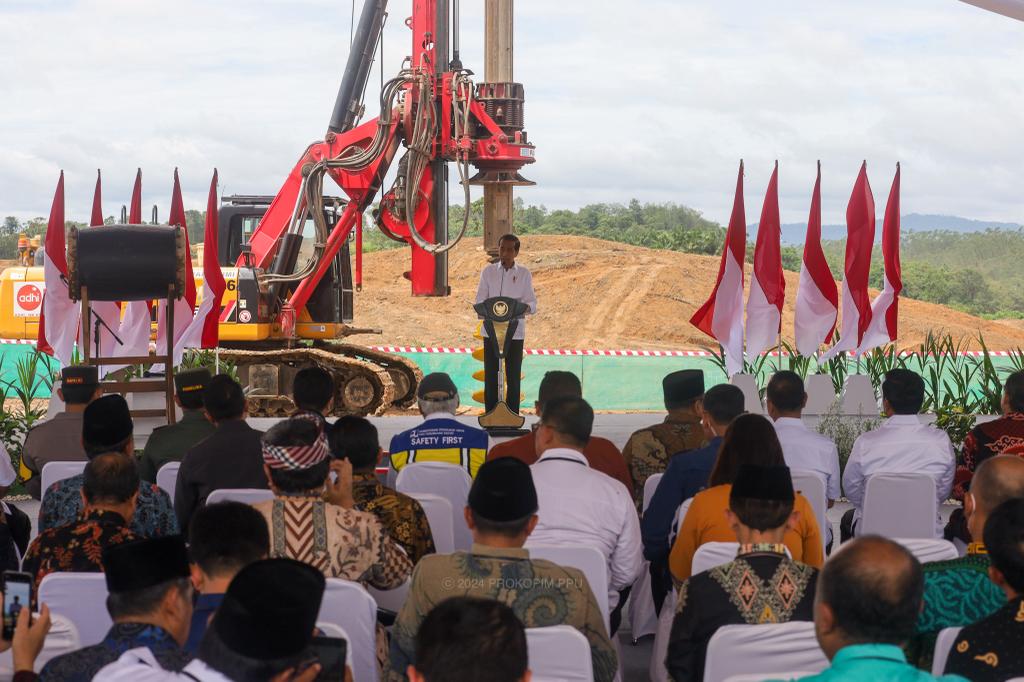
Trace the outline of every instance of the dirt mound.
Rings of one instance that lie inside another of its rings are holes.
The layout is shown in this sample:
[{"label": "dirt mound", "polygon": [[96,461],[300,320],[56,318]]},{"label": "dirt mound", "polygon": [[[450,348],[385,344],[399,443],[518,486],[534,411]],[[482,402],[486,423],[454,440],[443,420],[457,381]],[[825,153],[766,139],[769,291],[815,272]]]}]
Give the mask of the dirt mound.
[{"label": "dirt mound", "polygon": [[[543,348],[612,349],[697,349],[714,343],[687,321],[710,293],[718,270],[719,258],[637,247],[592,238],[569,236],[526,236],[519,262],[531,270],[538,298],[538,314],[528,319],[527,346]],[[476,320],[471,308],[485,255],[478,239],[466,239],[449,254],[451,296],[446,298],[413,298],[403,272],[410,268],[407,249],[367,254],[364,259],[364,288],[356,298],[356,326],[382,328],[383,336],[358,335],[351,339],[361,343],[424,346],[471,346]],[[974,338],[981,332],[990,350],[1024,346],[1024,328],[982,319],[939,305],[904,299],[900,303],[900,347],[919,343],[929,330]],[[783,323],[784,338],[791,338],[798,273],[786,272],[787,300]]]}]

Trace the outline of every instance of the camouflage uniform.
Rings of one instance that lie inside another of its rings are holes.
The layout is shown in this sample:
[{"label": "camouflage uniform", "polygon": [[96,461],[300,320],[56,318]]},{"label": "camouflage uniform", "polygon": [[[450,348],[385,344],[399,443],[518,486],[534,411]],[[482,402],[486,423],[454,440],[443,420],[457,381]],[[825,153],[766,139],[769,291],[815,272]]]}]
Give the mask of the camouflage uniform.
[{"label": "camouflage uniform", "polygon": [[527,628],[566,624],[578,629],[590,642],[595,682],[610,682],[618,671],[617,655],[610,640],[595,595],[578,569],[559,566],[544,560],[530,560],[528,550],[521,548],[498,548],[474,544],[471,551],[423,557],[414,571],[410,591],[392,631],[387,679],[395,681],[405,680],[407,666],[415,662],[415,638],[421,623],[432,608],[445,599],[457,596],[468,596],[494,599],[509,605]]},{"label": "camouflage uniform", "polygon": [[651,475],[666,472],[669,458],[679,453],[701,447],[705,444],[705,438],[699,417],[694,414],[685,414],[677,417],[670,413],[661,424],[654,425],[634,432],[626,443],[623,453],[633,481],[633,496],[638,512],[642,510],[644,484]]}]

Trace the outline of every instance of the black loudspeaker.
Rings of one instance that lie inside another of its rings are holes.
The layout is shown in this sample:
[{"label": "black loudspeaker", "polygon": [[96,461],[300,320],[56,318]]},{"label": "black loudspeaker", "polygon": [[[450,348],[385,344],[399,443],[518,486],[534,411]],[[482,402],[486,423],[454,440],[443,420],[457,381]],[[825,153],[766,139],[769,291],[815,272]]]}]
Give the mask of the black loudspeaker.
[{"label": "black loudspeaker", "polygon": [[67,236],[67,252],[69,288],[71,300],[81,300],[83,287],[87,288],[89,300],[98,301],[131,301],[167,298],[170,290],[170,298],[180,298],[185,294],[186,259],[191,257],[186,252],[184,229],[176,226],[146,225],[109,225],[70,229]]}]

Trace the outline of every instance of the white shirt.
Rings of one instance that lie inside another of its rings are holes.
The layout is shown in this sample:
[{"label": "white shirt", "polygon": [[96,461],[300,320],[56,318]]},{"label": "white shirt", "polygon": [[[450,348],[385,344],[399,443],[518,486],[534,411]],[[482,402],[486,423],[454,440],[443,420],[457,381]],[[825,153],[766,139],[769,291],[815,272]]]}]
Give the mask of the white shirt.
[{"label": "white shirt", "polygon": [[639,521],[631,496],[620,482],[603,473],[590,468],[587,460],[580,451],[562,448],[546,450],[531,468],[539,506],[539,522],[525,543],[527,548],[537,545],[583,545],[595,547],[607,558],[609,576],[608,597],[611,611],[619,602],[619,591],[633,584],[644,570]]},{"label": "white shirt", "polygon": [[[537,309],[537,300],[532,283],[532,275],[526,268],[514,263],[512,268],[505,270],[500,261],[486,266],[481,273],[476,296],[475,303],[480,303],[489,298],[500,296],[516,299],[526,304],[529,308],[528,314],[535,314]],[[513,340],[523,340],[525,336],[525,318],[519,318],[516,330],[513,336]],[[482,336],[487,336],[486,329],[481,329]]]},{"label": "white shirt", "polygon": [[[922,424],[916,415],[892,415],[878,429],[860,435],[855,442],[843,476],[843,488],[849,500],[855,507],[854,521],[861,517],[866,481],[872,475],[880,473],[924,473],[935,479],[937,499],[939,508],[947,500],[951,491],[956,465],[953,447],[945,432],[937,428]],[[937,537],[941,536],[943,524],[940,516],[937,521]]]},{"label": "white shirt", "polygon": [[840,498],[840,469],[837,445],[830,439],[808,428],[801,419],[781,417],[773,423],[782,448],[786,465],[793,471],[808,471],[816,474],[826,483],[826,497],[832,501]]},{"label": "white shirt", "polygon": [[196,682],[232,682],[231,679],[212,669],[198,659],[191,661],[180,674],[162,669],[150,650],[146,647],[140,647],[126,652],[115,661],[100,669],[93,678],[93,682]]}]

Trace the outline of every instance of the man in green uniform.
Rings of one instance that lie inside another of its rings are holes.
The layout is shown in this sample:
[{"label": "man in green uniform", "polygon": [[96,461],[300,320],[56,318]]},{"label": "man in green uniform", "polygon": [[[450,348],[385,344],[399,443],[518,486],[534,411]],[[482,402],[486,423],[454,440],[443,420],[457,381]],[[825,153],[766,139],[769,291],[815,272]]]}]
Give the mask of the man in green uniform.
[{"label": "man in green uniform", "polygon": [[700,409],[704,391],[704,379],[702,370],[681,370],[669,374],[663,378],[664,401],[668,414],[663,422],[634,432],[626,443],[623,453],[633,481],[633,495],[638,511],[642,511],[643,493],[646,480],[652,475],[665,472],[670,458],[676,454],[703,446],[706,439],[701,424]]},{"label": "man in green uniform", "polygon": [[41,472],[44,464],[55,461],[87,461],[82,441],[83,414],[87,405],[103,394],[99,384],[98,369],[93,366],[77,365],[63,368],[61,372],[61,387],[56,390],[65,405],[64,411],[32,428],[25,439],[22,464],[32,475],[26,482],[26,489],[34,499],[41,499]]},{"label": "man in green uniform", "polygon": [[469,493],[465,516],[474,540],[471,550],[442,555],[429,555],[421,559],[413,572],[409,594],[395,622],[390,644],[388,679],[392,681],[404,680],[410,665],[416,665],[415,644],[420,626],[434,606],[451,597],[464,596],[498,600],[508,604],[526,628],[565,625],[575,627],[590,643],[594,682],[610,682],[618,671],[617,657],[594,593],[606,599],[607,586],[590,586],[581,570],[557,565],[545,560],[532,559],[523,545],[537,523],[538,500],[530,468],[518,459],[508,457],[484,463],[480,468]]},{"label": "man in green uniform", "polygon": [[203,409],[203,391],[211,378],[210,372],[203,368],[178,373],[174,376],[176,392],[175,401],[183,410],[182,419],[174,424],[155,429],[146,444],[139,462],[139,473],[142,480],[155,482],[157,473],[161,467],[169,462],[180,462],[187,451],[214,432],[216,427],[206,418]]}]

